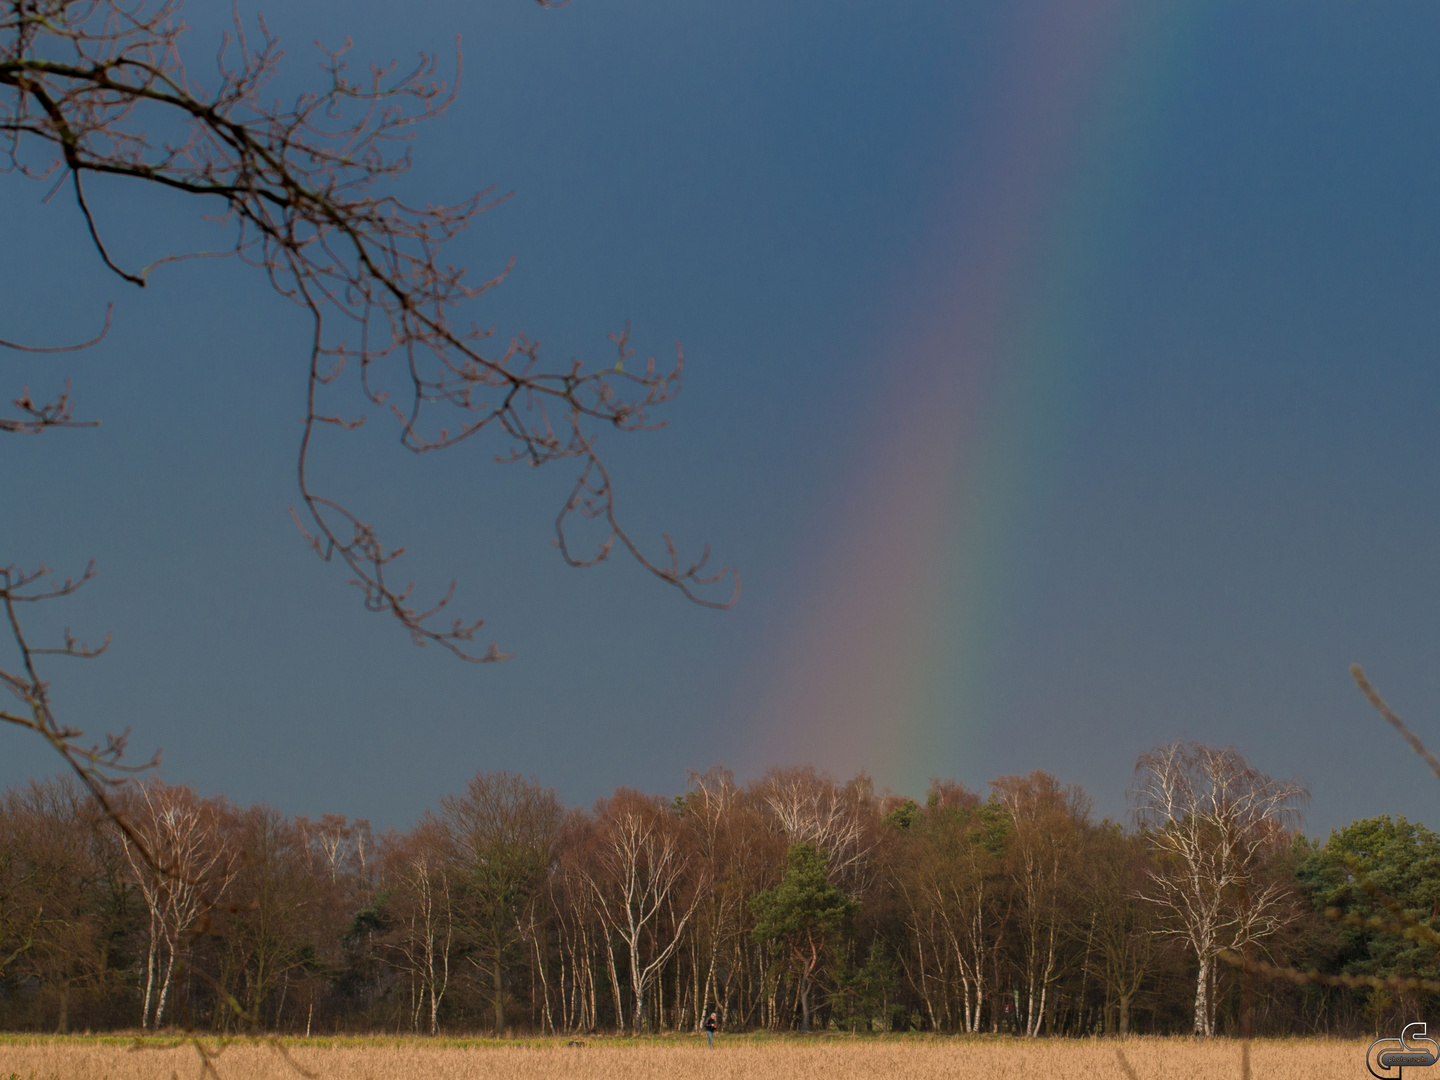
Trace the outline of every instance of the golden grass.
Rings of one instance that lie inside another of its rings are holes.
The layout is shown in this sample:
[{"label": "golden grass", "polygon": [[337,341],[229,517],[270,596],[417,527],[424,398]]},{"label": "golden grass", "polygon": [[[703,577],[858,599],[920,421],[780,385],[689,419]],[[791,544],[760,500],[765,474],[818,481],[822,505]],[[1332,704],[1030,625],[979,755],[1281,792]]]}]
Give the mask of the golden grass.
[{"label": "golden grass", "polygon": [[[724,1080],[1092,1080],[1126,1080],[1115,1052],[1120,1045],[1140,1080],[1240,1080],[1240,1045],[1234,1041],[1147,1037],[1123,1041],[907,1037],[866,1038],[828,1037],[800,1038],[721,1037],[712,1053],[701,1038],[640,1040],[586,1039],[583,1047],[568,1047],[565,1039],[502,1043],[474,1040],[367,1039],[283,1040],[283,1054],[272,1046],[235,1042],[225,1046],[215,1063],[222,1080],[294,1080],[301,1075],[285,1059],[326,1080]],[[201,1077],[200,1059],[193,1047],[151,1038],[144,1046],[118,1038],[10,1036],[0,1040],[0,1080],[150,1080]],[[1364,1075],[1364,1041],[1312,1040],[1258,1040],[1252,1044],[1252,1075],[1258,1080],[1339,1080]]]}]

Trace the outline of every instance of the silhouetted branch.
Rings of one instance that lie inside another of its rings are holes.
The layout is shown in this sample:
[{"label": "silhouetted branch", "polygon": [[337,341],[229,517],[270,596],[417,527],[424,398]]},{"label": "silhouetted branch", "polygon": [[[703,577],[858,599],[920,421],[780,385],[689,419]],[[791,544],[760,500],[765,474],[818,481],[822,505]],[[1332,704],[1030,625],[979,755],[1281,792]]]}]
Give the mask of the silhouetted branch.
[{"label": "silhouetted branch", "polygon": [[[664,426],[652,413],[680,392],[684,358],[679,349],[673,367],[634,369],[629,327],[611,337],[619,352],[615,365],[587,371],[578,359],[553,370],[543,367],[538,342],[521,335],[493,340],[493,331],[457,321],[459,309],[500,285],[514,263],[478,284],[445,259],[445,244],[506,197],[487,189],[457,204],[413,206],[380,189],[410,169],[408,144],[420,123],[441,117],[456,96],[431,53],[407,69],[373,66],[357,77],[346,64],[350,45],[320,50],[323,84],[281,105],[269,90],[284,53],[261,17],[252,42],[237,12],[216,56],[218,81],[210,91],[198,86],[180,60],[180,0],[162,0],[149,9],[136,0],[13,0],[0,9],[0,170],[54,183],[47,199],[68,182],[101,263],[126,282],[144,288],[153,269],[183,259],[231,255],[263,270],[276,291],[311,315],[304,427],[298,449],[296,525],[317,556],[345,563],[367,609],[391,615],[418,645],[436,644],[471,662],[506,659],[494,641],[483,650],[475,644],[480,619],[447,619],[457,585],[429,604],[412,601],[413,583],[398,584],[395,565],[405,548],[387,543],[359,512],[318,490],[309,465],[320,431],[350,432],[367,420],[325,396],[346,371],[367,401],[395,419],[401,444],[415,454],[448,448],[490,431],[500,443],[497,461],[573,462],[579,478],[556,523],[563,556],[574,566],[604,561],[617,541],[650,573],[705,607],[731,607],[740,593],[734,570],[707,571],[710,549],[684,564],[666,533],[666,558],[652,561],[621,527],[609,474],[595,448],[600,427],[643,433]],[[27,636],[18,615],[21,605],[67,597],[94,576],[93,562],[80,579],[49,583],[45,571],[0,570],[0,593],[18,660],[0,673],[0,684],[20,703],[0,717],[48,740],[152,871],[169,873],[113,800],[115,785],[158,762],[124,764],[127,733],[87,747],[82,732],[58,721],[39,662],[52,656],[93,658],[109,643],[92,648],[65,631],[59,645],[36,645]],[[124,178],[219,202],[219,221],[234,228],[226,250],[167,256],[131,272],[108,249],[84,186],[96,176]],[[0,432],[25,433],[99,423],[74,420],[69,383],[53,402],[35,402],[27,390],[13,402],[20,415],[0,421]],[[565,544],[564,521],[577,510],[610,530],[593,556],[575,558]],[[107,307],[105,329],[81,345],[41,348],[0,340],[0,346],[31,352],[75,351],[102,340],[111,326]],[[210,1076],[219,1050],[192,1039]],[[232,996],[223,995],[236,1018],[257,1022]],[[152,139],[147,131],[178,128],[179,138]]]},{"label": "silhouetted branch", "polygon": [[111,319],[114,307],[113,303],[107,304],[104,325],[101,331],[94,337],[86,341],[76,344],[63,346],[41,347],[23,345],[0,338],[0,347],[28,353],[58,353],[80,351],[91,347],[97,344],[106,337],[111,327]]},{"label": "silhouetted branch", "polygon": [[1381,697],[1368,680],[1359,664],[1355,664],[1349,669],[1357,685],[1372,705],[1391,726],[1395,728],[1406,741],[1414,752],[1429,766],[1436,777],[1440,779],[1440,759],[1426,748],[1418,737],[1410,731],[1398,716]]},{"label": "silhouetted branch", "polygon": [[[409,70],[374,67],[357,79],[346,65],[349,46],[320,50],[326,84],[281,106],[266,94],[283,52],[262,18],[253,44],[237,14],[217,58],[219,84],[208,94],[196,87],[179,58],[180,5],[172,0],[149,11],[117,0],[37,0],[0,15],[0,96],[0,149],[8,170],[37,178],[68,174],[96,251],[109,269],[139,287],[157,263],[136,274],[119,268],[102,241],[82,185],[82,174],[125,177],[219,200],[235,233],[230,253],[264,270],[277,292],[308,310],[312,319],[307,405],[298,463],[305,538],[322,558],[340,556],[370,610],[388,612],[418,644],[438,644],[473,662],[503,658],[498,648],[472,649],[479,619],[437,624],[451,597],[419,606],[387,579],[386,566],[400,554],[356,513],[316,490],[307,466],[317,427],[348,431],[363,423],[324,405],[321,392],[354,360],[360,392],[397,419],[401,444],[416,454],[448,448],[490,429],[511,446],[497,458],[536,466],[573,458],[579,466],[577,483],[557,522],[562,551],[571,565],[591,565],[607,558],[616,541],[656,577],[704,606],[728,608],[739,596],[734,570],[707,573],[709,552],[684,565],[667,535],[665,560],[654,561],[629,537],[616,516],[613,485],[597,450],[592,423],[638,433],[663,426],[650,413],[679,393],[684,353],[670,369],[627,370],[630,330],[610,336],[620,354],[614,367],[543,369],[537,342],[517,335],[501,348],[489,348],[491,331],[454,323],[458,308],[495,288],[510,269],[475,285],[443,256],[444,245],[500,200],[490,188],[454,205],[416,207],[376,189],[410,169],[408,144],[419,124],[442,116],[455,97],[455,85],[440,78],[437,56],[425,55]],[[603,521],[610,531],[592,556],[576,557],[565,544],[564,519],[575,510]],[[182,123],[185,137],[157,144],[146,135],[147,122]],[[20,421],[22,431],[69,421],[64,408]],[[48,149],[48,160],[31,161],[31,146]],[[430,415],[437,408],[456,413],[453,423]]]}]

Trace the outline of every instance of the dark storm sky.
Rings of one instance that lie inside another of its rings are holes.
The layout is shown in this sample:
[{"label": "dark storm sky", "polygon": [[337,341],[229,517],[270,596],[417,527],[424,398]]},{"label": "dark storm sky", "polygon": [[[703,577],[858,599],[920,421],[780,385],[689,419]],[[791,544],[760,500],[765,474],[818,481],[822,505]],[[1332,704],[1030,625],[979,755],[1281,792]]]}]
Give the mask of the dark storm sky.
[{"label": "dark storm sky", "polygon": [[[1099,813],[1119,815],[1136,753],[1177,735],[1237,746],[1263,769],[1310,784],[1309,832],[1385,811],[1439,823],[1440,786],[1368,710],[1345,671],[1357,660],[1422,736],[1440,745],[1439,369],[1440,13],[1433,5],[1106,5],[1115,39],[1093,53],[1097,103],[1068,113],[1087,152],[1057,157],[1050,190],[1094,230],[1068,257],[1085,306],[1047,370],[1065,393],[1026,415],[1029,466],[991,474],[1016,506],[988,603],[955,640],[953,681],[974,681],[931,711],[901,752],[864,761],[843,728],[772,739],[771,691],[827,593],[855,586],[820,569],[839,534],[884,536],[844,510],[886,388],[907,378],[891,342],[944,307],[971,200],[1008,177],[996,163],[1015,93],[1068,93],[1012,47],[1017,38],[1053,45],[1034,64],[1066,58],[1061,5],[663,3],[580,0],[551,12],[514,0],[388,4],[293,0],[264,14],[288,47],[286,88],[301,87],[314,71],[310,40],[353,37],[359,63],[464,47],[459,101],[416,140],[406,193],[440,202],[492,185],[513,195],[456,242],[454,258],[486,276],[516,256],[516,270],[474,318],[542,340],[547,356],[607,362],[607,334],[629,319],[642,354],[685,347],[688,380],[662,434],[611,442],[623,508],[647,543],[664,529],[742,568],[746,595],[728,614],[693,608],[623,560],[584,573],[565,567],[548,543],[568,475],[495,468],[492,445],[411,459],[383,423],[327,445],[320,468],[399,543],[421,591],[460,579],[459,600],[516,659],[480,668],[413,646],[304,547],[289,517],[304,384],[305,320],[247,266],[206,260],[160,271],[143,293],[105,275],[71,203],[20,177],[0,176],[0,337],[44,344],[88,334],[114,299],[114,331],[89,353],[47,358],[0,354],[0,389],[74,382],[81,409],[103,428],[6,439],[0,559],[72,570],[95,557],[101,577],[41,623],[116,640],[104,659],[51,671],[63,716],[94,733],[131,727],[137,754],[163,747],[166,779],[299,813],[337,812],[403,826],[480,768],[531,772],[577,804],[622,785],[675,792],[689,769],[727,763],[744,779],[791,759],[872,771],[878,784],[918,795],[931,774],[981,786],[994,775],[1044,766],[1093,794]],[[193,204],[119,183],[92,190],[115,255],[131,265],[216,241]],[[0,784],[55,769],[46,751],[15,732],[0,742]],[[187,55],[204,72],[229,5],[192,4]]]}]

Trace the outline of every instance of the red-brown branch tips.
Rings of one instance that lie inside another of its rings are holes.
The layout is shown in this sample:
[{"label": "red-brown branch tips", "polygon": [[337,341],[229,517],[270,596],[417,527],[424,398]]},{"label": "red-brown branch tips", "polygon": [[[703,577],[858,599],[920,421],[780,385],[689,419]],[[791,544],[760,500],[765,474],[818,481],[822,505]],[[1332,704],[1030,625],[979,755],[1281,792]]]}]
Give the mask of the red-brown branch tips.
[{"label": "red-brown branch tips", "polygon": [[16,663],[0,670],[0,685],[18,704],[0,710],[0,720],[36,733],[53,747],[125,836],[132,840],[147,859],[148,849],[113,804],[112,790],[128,776],[158,764],[158,755],[138,766],[123,763],[129,732],[107,735],[105,745],[84,745],[84,732],[59,722],[53,710],[49,682],[40,676],[36,659],[45,655],[87,659],[100,655],[110,644],[109,636],[96,648],[78,641],[66,628],[61,647],[39,647],[30,642],[19,616],[18,605],[58,600],[76,592],[96,576],[93,560],[78,579],[53,580],[46,566],[28,572],[14,566],[0,568],[0,603],[15,650]]},{"label": "red-brown branch tips", "polygon": [[[709,549],[685,565],[667,533],[665,560],[651,561],[617,519],[611,478],[596,450],[596,432],[605,427],[636,433],[664,426],[651,413],[680,392],[683,352],[671,367],[634,369],[629,327],[611,337],[620,353],[615,364],[588,371],[577,361],[552,371],[543,368],[538,343],[522,335],[492,342],[492,331],[456,322],[461,309],[501,284],[513,263],[478,284],[444,258],[445,244],[505,198],[487,189],[454,206],[410,205],[383,188],[410,168],[409,143],[419,125],[442,115],[456,95],[432,54],[405,70],[393,65],[352,74],[343,48],[320,48],[323,84],[282,106],[269,89],[284,53],[262,18],[252,41],[237,14],[218,51],[215,87],[206,91],[181,64],[180,0],[0,0],[0,170],[52,183],[47,199],[68,185],[100,261],[125,282],[144,288],[153,269],[183,259],[232,255],[264,271],[277,293],[309,312],[308,380],[297,464],[300,505],[293,513],[303,538],[322,559],[344,562],[368,609],[395,617],[417,645],[436,644],[471,662],[506,660],[497,643],[475,643],[482,620],[448,618],[456,584],[431,604],[412,602],[413,585],[391,580],[403,548],[385,542],[358,512],[318,490],[311,457],[321,431],[350,432],[367,421],[330,396],[346,373],[373,407],[395,420],[401,445],[415,454],[440,450],[491,432],[501,445],[495,459],[539,465],[573,460],[579,478],[557,521],[558,542],[567,561],[580,567],[605,560],[617,541],[650,573],[703,606],[731,607],[740,593],[734,570],[708,571]],[[50,657],[90,658],[102,653],[65,630],[58,644],[36,645],[18,615],[25,604],[63,600],[95,576],[93,562],[80,578],[51,581],[48,570],[0,569],[0,599],[14,647],[0,670],[0,685],[16,701],[0,719],[39,734],[60,754],[120,832],[136,873],[175,895],[194,884],[195,905],[213,907],[225,887],[198,888],[206,875],[172,857],[157,833],[138,828],[115,800],[117,784],[159,762],[124,763],[128,730],[94,745],[57,718],[41,664]],[[227,250],[165,256],[138,270],[107,246],[85,186],[111,178],[128,179],[211,201],[235,232]],[[38,434],[49,428],[98,425],[74,418],[69,380],[51,401],[21,392],[0,432]],[[594,555],[575,556],[566,543],[565,522],[577,510],[609,529]],[[0,347],[28,353],[59,353],[88,348],[106,337],[112,321],[108,305],[103,330],[92,339],[72,345],[29,345],[0,337]],[[214,1076],[219,1049],[192,1038],[206,1074]],[[259,1019],[226,994],[227,1008],[245,1026]],[[184,129],[179,139],[156,140],[149,131]]]},{"label": "red-brown branch tips", "polygon": [[[684,565],[666,536],[667,559],[652,562],[616,517],[613,486],[595,447],[599,426],[637,433],[661,426],[651,413],[679,393],[684,354],[668,369],[627,370],[630,328],[612,338],[620,353],[614,367],[543,369],[536,342],[519,335],[492,349],[490,331],[456,324],[458,309],[496,287],[508,270],[478,284],[443,258],[444,246],[498,200],[489,189],[453,206],[413,206],[381,189],[411,166],[408,145],[419,125],[442,115],[456,95],[431,54],[406,70],[391,66],[353,74],[343,48],[320,49],[324,84],[280,106],[267,89],[284,54],[262,18],[252,41],[237,15],[217,57],[218,84],[208,93],[192,80],[180,59],[180,3],[170,0],[151,9],[121,0],[16,0],[0,16],[0,150],[7,170],[38,178],[68,176],[95,246],[104,263],[128,282],[143,286],[148,270],[130,273],[113,260],[84,196],[83,175],[124,177],[218,200],[235,231],[230,253],[262,269],[278,292],[311,313],[307,399],[298,465],[301,531],[319,555],[345,562],[369,609],[393,615],[417,644],[437,644],[470,661],[492,661],[504,654],[472,647],[481,620],[438,621],[451,599],[416,606],[386,575],[397,553],[357,513],[317,490],[310,465],[318,428],[349,431],[365,420],[327,405],[327,388],[349,369],[370,402],[396,418],[401,444],[416,454],[440,450],[492,430],[505,447],[497,457],[538,466],[572,458],[579,467],[577,483],[557,522],[561,552],[575,566],[606,559],[616,541],[655,576],[705,606],[729,607],[739,595],[734,570],[707,571],[709,552]],[[565,519],[577,509],[609,529],[593,555],[575,556],[565,541]],[[56,411],[25,414],[10,431],[68,424],[68,396]],[[160,143],[146,134],[150,126],[180,121],[185,137]]]},{"label": "red-brown branch tips", "polygon": [[[0,0],[0,171],[49,182],[48,198],[69,186],[99,259],[122,280],[142,288],[155,268],[183,259],[232,255],[263,271],[279,294],[309,312],[308,379],[298,454],[296,526],[320,558],[344,562],[368,609],[395,617],[417,645],[437,644],[474,663],[506,659],[497,643],[477,644],[481,620],[450,617],[456,584],[430,604],[412,601],[412,585],[394,577],[403,547],[387,543],[360,513],[319,490],[311,466],[320,433],[352,431],[367,420],[331,396],[344,375],[382,415],[395,418],[400,443],[413,453],[428,453],[492,433],[500,461],[575,462],[579,479],[556,524],[564,557],[576,566],[602,561],[618,541],[643,567],[699,604],[728,608],[739,595],[734,571],[708,572],[709,551],[685,565],[666,534],[667,559],[653,562],[620,526],[609,475],[596,450],[596,432],[605,427],[637,433],[664,426],[651,413],[680,392],[683,353],[670,368],[635,369],[628,328],[612,338],[620,353],[616,364],[587,371],[579,361],[548,371],[537,342],[522,335],[498,339],[459,314],[502,282],[511,266],[478,283],[445,259],[445,244],[506,197],[487,189],[456,205],[410,205],[384,187],[410,168],[409,143],[421,123],[441,117],[456,95],[432,54],[408,68],[374,66],[352,73],[344,47],[320,50],[322,83],[284,105],[270,89],[284,53],[262,18],[249,36],[237,12],[220,48],[210,90],[193,79],[181,60],[180,0]],[[93,658],[109,643],[91,648],[66,630],[58,644],[36,645],[17,614],[26,604],[62,600],[92,578],[93,563],[80,578],[52,584],[46,570],[0,569],[0,599],[14,644],[0,680],[18,704],[0,711],[0,720],[34,731],[54,746],[151,869],[167,872],[112,800],[114,785],[155,763],[125,765],[125,733],[87,747],[83,733],[58,721],[40,664],[50,657]],[[86,197],[86,184],[122,178],[205,199],[235,231],[223,251],[169,255],[136,270],[101,239],[106,229]],[[22,391],[0,432],[38,434],[49,428],[91,426],[99,421],[76,420],[69,382],[49,401]],[[609,528],[597,554],[576,558],[565,544],[564,520],[577,509]],[[0,338],[0,347],[31,353],[70,352],[97,344],[111,326],[108,306],[103,330],[80,344],[34,345]],[[149,132],[178,129],[180,138],[156,139]]]}]

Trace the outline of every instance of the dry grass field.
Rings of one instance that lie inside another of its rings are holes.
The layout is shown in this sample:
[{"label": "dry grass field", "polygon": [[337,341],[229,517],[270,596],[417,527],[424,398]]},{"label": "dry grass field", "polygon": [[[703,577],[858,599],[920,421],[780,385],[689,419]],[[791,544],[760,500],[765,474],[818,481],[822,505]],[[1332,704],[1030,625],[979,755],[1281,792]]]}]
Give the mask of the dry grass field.
[{"label": "dry grass field", "polygon": [[[903,1037],[879,1038],[721,1037],[712,1053],[700,1038],[640,1040],[590,1039],[577,1048],[562,1040],[497,1043],[485,1041],[397,1039],[283,1040],[283,1054],[272,1046],[235,1042],[223,1047],[214,1064],[221,1080],[291,1080],[307,1073],[329,1080],[805,1080],[1127,1080],[1115,1053],[1119,1044],[1140,1080],[1240,1080],[1240,1044],[1226,1040],[1203,1042],[1179,1038],[1134,1038],[1124,1042]],[[157,1080],[203,1076],[195,1047],[151,1040],[144,1045],[112,1037],[0,1037],[0,1080]],[[1252,1043],[1252,1074],[1256,1080],[1336,1080],[1365,1076],[1364,1042],[1332,1040],[1271,1040]]]}]

